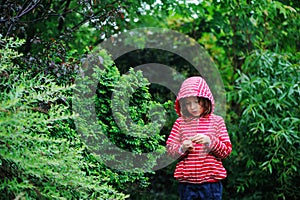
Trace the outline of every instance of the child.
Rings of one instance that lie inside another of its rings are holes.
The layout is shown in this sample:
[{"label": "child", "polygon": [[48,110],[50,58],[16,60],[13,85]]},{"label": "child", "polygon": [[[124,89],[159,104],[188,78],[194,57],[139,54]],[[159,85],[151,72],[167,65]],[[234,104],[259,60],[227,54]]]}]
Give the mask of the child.
[{"label": "child", "polygon": [[168,153],[172,156],[178,158],[178,162],[173,176],[179,181],[178,190],[181,200],[188,200],[197,199],[206,200],[211,199],[218,200],[222,200],[222,187],[221,180],[226,177],[226,171],[222,164],[222,160],[230,155],[232,147],[223,118],[220,116],[213,114],[214,110],[214,100],[211,92],[207,84],[203,78],[199,77],[190,77],[183,82],[175,102],[175,110],[179,116],[174,124],[167,142]]}]

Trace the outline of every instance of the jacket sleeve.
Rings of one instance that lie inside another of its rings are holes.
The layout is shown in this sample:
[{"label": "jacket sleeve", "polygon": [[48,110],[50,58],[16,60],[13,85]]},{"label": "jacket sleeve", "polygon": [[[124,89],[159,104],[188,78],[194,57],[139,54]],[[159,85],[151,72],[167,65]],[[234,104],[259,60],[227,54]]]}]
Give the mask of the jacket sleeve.
[{"label": "jacket sleeve", "polygon": [[210,147],[211,151],[210,151],[216,158],[223,159],[229,156],[232,150],[232,146],[227,130],[225,123],[222,117],[218,116],[216,120],[216,134],[212,135],[211,138],[211,143]]},{"label": "jacket sleeve", "polygon": [[166,145],[168,154],[172,157],[177,159],[178,158],[185,155],[187,153],[181,152],[180,146],[181,148],[181,144],[180,127],[180,118],[178,118],[173,125],[171,132],[167,140]]}]

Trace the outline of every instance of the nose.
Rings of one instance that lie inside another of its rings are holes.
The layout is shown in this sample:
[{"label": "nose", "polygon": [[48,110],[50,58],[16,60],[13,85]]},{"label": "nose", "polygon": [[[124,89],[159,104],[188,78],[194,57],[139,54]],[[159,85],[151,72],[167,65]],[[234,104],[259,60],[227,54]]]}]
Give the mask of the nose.
[{"label": "nose", "polygon": [[197,103],[193,102],[191,104],[191,109],[192,109],[196,108],[196,104]]}]

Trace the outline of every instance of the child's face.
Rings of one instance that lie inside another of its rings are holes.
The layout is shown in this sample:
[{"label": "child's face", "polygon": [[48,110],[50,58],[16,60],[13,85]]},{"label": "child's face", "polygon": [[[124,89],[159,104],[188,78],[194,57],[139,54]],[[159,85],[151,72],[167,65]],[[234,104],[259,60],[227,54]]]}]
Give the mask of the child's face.
[{"label": "child's face", "polygon": [[197,97],[187,97],[185,102],[187,103],[185,105],[187,110],[192,116],[197,117],[201,115],[204,111],[204,109],[202,105],[201,106],[201,102],[199,102]]}]

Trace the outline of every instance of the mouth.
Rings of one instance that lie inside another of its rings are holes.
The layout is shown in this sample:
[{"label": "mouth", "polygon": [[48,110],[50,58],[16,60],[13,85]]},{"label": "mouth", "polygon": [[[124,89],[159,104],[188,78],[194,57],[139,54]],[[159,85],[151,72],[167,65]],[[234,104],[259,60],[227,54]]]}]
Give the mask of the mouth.
[{"label": "mouth", "polygon": [[192,110],[192,115],[197,116],[200,114],[196,111],[193,112]]}]

